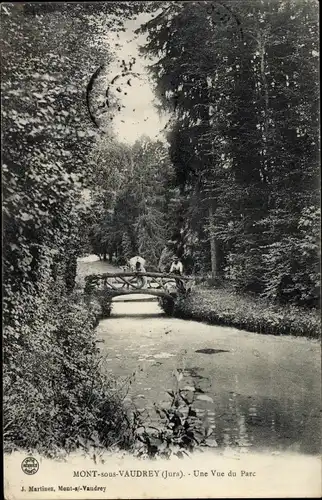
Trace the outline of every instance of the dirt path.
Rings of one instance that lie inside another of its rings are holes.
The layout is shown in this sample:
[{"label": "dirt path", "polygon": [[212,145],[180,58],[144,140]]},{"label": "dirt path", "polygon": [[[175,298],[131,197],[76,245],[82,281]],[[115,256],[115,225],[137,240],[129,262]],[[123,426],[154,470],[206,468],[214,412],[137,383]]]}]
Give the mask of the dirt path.
[{"label": "dirt path", "polygon": [[[126,378],[133,375],[129,396],[139,408],[145,408],[153,414],[152,408],[154,403],[163,404],[170,400],[166,391],[174,387],[174,370],[182,371],[181,386],[195,387],[196,404],[201,416],[206,414],[215,431],[218,446],[261,449],[288,450],[303,453],[319,454],[321,438],[321,376],[320,347],[318,342],[299,338],[266,336],[224,327],[166,317],[160,309],[157,302],[140,302],[136,295],[136,302],[114,302],[111,318],[101,322],[97,330],[106,369],[114,375]],[[103,263],[94,263],[98,267]]]}]

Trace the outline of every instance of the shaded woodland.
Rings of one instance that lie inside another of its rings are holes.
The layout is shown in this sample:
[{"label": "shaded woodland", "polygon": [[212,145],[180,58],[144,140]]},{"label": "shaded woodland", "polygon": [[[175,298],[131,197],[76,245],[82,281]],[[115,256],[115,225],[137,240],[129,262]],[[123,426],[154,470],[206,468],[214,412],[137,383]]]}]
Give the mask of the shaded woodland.
[{"label": "shaded woodland", "polygon": [[[319,306],[320,269],[319,231],[320,215],[319,160],[318,3],[314,0],[263,0],[244,2],[103,2],[92,3],[8,4],[1,7],[2,121],[3,153],[3,273],[5,438],[12,446],[51,448],[52,444],[72,450],[96,431],[98,440],[108,447],[122,436],[124,447],[131,438],[126,434],[122,407],[99,370],[94,334],[96,324],[95,307],[88,308],[75,286],[77,258],[90,252],[115,258],[119,265],[138,252],[151,266],[158,267],[163,253],[179,255],[188,274],[213,278],[215,287],[230,285],[235,291],[262,298],[269,303],[314,308]],[[120,143],[113,131],[113,119],[120,105],[115,94],[98,126],[88,109],[100,112],[100,99],[106,90],[106,72],[113,56],[105,39],[110,31],[124,30],[123,21],[148,11],[152,18],[137,31],[147,34],[147,42],[141,49],[142,57],[153,57],[149,68],[161,111],[169,113],[164,142],[143,137],[133,145]],[[98,67],[102,69],[89,94],[89,83]],[[35,425],[46,420],[54,422],[50,428]],[[107,411],[112,416],[108,427],[103,418]]]}]

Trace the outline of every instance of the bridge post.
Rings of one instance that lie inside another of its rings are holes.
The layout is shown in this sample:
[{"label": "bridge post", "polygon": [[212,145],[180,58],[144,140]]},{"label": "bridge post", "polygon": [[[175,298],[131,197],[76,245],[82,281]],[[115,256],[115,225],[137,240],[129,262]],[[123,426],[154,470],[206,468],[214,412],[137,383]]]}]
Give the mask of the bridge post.
[{"label": "bridge post", "polygon": [[102,319],[106,319],[106,318],[110,317],[112,308],[112,297],[108,294],[107,290],[103,290],[100,294],[100,302],[102,314]]},{"label": "bridge post", "polygon": [[100,316],[102,320],[109,317],[111,313],[112,305],[112,298],[109,296],[107,284],[107,279],[103,279],[103,289],[97,290],[100,280],[98,276],[94,275],[85,278],[85,289],[84,287],[85,300],[90,302],[94,295],[98,301],[100,305],[101,312]]},{"label": "bridge post", "polygon": [[161,298],[160,300],[160,304],[163,310],[167,316],[172,316],[174,312],[175,305],[175,301],[174,297],[173,300],[166,298]]}]

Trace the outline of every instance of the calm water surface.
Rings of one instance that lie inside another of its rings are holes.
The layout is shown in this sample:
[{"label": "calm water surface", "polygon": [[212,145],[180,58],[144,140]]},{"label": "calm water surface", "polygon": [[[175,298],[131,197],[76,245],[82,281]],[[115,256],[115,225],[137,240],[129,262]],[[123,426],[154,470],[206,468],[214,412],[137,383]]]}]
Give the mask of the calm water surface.
[{"label": "calm water surface", "polygon": [[[128,397],[132,405],[149,413],[151,419],[155,422],[154,403],[163,406],[169,404],[170,399],[167,393],[175,388],[174,372],[181,372],[180,387],[194,388],[195,407],[200,418],[209,421],[218,448],[237,448],[242,452],[262,450],[287,451],[316,455],[321,453],[321,352],[319,342],[302,338],[280,337],[262,335],[189,321],[165,317],[156,302],[140,302],[140,297],[135,295],[136,302],[121,302],[116,298],[111,318],[101,322],[96,332],[104,359],[103,369],[127,383],[130,378]],[[79,264],[79,277],[94,272],[114,271],[114,267],[90,258]]]},{"label": "calm water surface", "polygon": [[136,407],[147,411],[155,423],[156,417],[153,404],[168,405],[170,400],[167,393],[175,387],[174,371],[181,372],[180,388],[189,387],[194,389],[195,407],[201,419],[206,419],[213,430],[213,436],[219,448],[237,448],[246,452],[259,450],[290,451],[308,454],[319,454],[321,450],[321,407],[320,347],[317,342],[297,338],[265,336],[193,322],[164,317],[155,303],[115,303],[111,318],[102,322],[98,328],[98,335],[101,341],[102,352],[105,357],[104,366],[111,373],[124,379],[132,377],[128,396]]}]

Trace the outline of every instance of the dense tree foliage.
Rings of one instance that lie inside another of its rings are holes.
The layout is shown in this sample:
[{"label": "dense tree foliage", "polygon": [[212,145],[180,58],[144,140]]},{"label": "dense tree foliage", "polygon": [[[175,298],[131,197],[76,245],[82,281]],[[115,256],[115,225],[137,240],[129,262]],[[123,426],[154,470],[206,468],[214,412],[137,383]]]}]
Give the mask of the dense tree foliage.
[{"label": "dense tree foliage", "polygon": [[146,137],[142,137],[131,146],[113,141],[109,143],[103,142],[96,152],[97,166],[93,173],[92,184],[92,195],[93,207],[96,213],[96,219],[90,230],[90,235],[93,250],[102,254],[116,255],[120,262],[124,262],[137,253],[145,257],[151,265],[157,265],[162,249],[166,242],[167,234],[166,211],[168,195],[167,186],[171,179],[172,171],[166,148],[162,142],[155,142]]},{"label": "dense tree foliage", "polygon": [[[71,11],[69,17],[60,12],[50,14],[26,15],[23,5],[6,7],[7,15],[3,15],[2,65],[3,69],[3,140],[5,145],[3,158],[4,204],[4,255],[5,313],[7,323],[17,327],[35,309],[31,298],[46,292],[52,264],[60,262],[62,257],[68,257],[72,255],[66,248],[75,239],[79,216],[78,207],[83,181],[84,160],[91,144],[91,128],[86,118],[86,110],[83,104],[83,94],[86,83],[99,56],[99,50],[93,49],[91,60],[86,57],[88,39],[83,39],[89,22],[80,17],[76,19]],[[29,296],[28,307],[22,305],[25,296]],[[16,304],[21,301],[19,312]],[[87,62],[79,66],[80,60]]]},{"label": "dense tree foliage", "polygon": [[142,50],[158,59],[151,67],[161,104],[173,113],[173,117],[168,136],[172,160],[176,171],[177,185],[188,200],[182,223],[189,226],[184,235],[195,242],[195,257],[202,256],[204,270],[211,269],[214,275],[221,274],[243,289],[258,292],[271,299],[313,303],[317,300],[319,276],[318,233],[319,211],[318,170],[318,21],[317,4],[313,1],[298,2],[290,0],[263,1],[256,2],[195,2],[170,2],[141,29],[148,34],[148,43]]},{"label": "dense tree foliage", "polygon": [[[91,169],[91,151],[97,137],[86,106],[86,89],[91,76],[98,66],[107,66],[111,57],[107,43],[103,41],[110,29],[121,29],[122,18],[137,7],[116,2],[110,6],[104,4],[103,10],[91,9],[83,4],[66,3],[40,4],[7,4],[1,7],[2,121],[3,157],[3,251],[4,333],[5,419],[6,437],[12,443],[26,447],[67,445],[65,438],[74,436],[70,445],[77,446],[80,426],[88,436],[92,422],[98,432],[94,407],[90,407],[88,391],[97,384],[97,404],[105,415],[109,407],[114,414],[112,395],[106,392],[98,370],[93,372],[97,359],[97,351],[93,336],[95,318],[81,301],[75,304],[72,295],[66,301],[66,293],[73,291],[76,268],[76,259],[82,250],[83,239],[82,234],[91,216],[83,195],[88,182],[87,177]],[[41,429],[43,422],[48,422],[55,417],[55,425]],[[114,16],[119,15],[119,23],[115,22]],[[104,435],[109,432],[104,423]],[[64,399],[68,391],[69,403]]]}]

